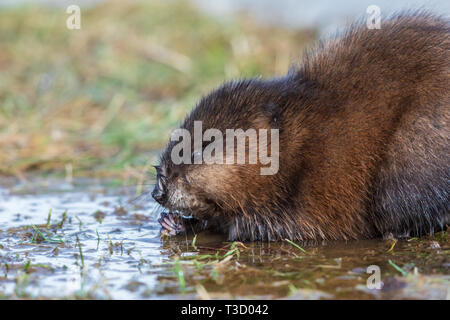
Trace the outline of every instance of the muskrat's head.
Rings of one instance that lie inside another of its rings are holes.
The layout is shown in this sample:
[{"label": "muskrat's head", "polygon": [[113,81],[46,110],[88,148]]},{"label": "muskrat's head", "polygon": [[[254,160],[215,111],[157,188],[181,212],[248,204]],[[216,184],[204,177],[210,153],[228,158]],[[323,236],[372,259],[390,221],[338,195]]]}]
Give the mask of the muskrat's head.
[{"label": "muskrat's head", "polygon": [[152,196],[164,207],[172,212],[201,219],[207,219],[221,215],[231,216],[245,212],[246,208],[254,208],[260,203],[276,198],[279,192],[285,188],[286,182],[281,178],[279,146],[283,137],[283,103],[287,94],[283,94],[284,87],[276,80],[265,81],[256,79],[227,83],[203,98],[184,121],[180,128],[174,131],[157,169],[157,180]]}]

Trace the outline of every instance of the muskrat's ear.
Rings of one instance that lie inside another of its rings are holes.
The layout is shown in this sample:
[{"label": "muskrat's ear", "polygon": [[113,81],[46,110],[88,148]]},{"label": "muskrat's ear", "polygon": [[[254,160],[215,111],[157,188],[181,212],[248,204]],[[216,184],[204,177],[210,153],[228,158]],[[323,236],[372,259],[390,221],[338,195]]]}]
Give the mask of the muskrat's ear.
[{"label": "muskrat's ear", "polygon": [[281,120],[282,115],[281,114],[281,110],[278,105],[272,102],[263,105],[262,110],[264,115],[268,118],[271,128],[274,128],[281,129]]}]

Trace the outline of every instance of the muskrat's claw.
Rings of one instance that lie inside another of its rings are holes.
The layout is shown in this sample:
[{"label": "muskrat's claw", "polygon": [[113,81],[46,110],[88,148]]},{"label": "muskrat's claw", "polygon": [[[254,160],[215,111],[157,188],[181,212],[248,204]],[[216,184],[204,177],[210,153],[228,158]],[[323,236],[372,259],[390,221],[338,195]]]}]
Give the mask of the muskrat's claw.
[{"label": "muskrat's claw", "polygon": [[161,225],[161,234],[164,234],[164,230],[166,234],[174,236],[186,230],[183,223],[181,219],[176,217],[174,217],[174,215],[169,213],[163,212],[158,220],[158,221]]}]

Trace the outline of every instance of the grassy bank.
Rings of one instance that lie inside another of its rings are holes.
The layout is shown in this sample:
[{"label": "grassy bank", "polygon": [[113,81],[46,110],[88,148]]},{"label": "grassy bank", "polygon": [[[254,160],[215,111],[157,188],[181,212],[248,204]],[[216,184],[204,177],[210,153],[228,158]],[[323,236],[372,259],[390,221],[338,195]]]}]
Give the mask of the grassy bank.
[{"label": "grassy bank", "polygon": [[242,77],[279,75],[287,71],[289,64],[300,57],[303,47],[316,37],[313,31],[296,31],[263,26],[242,15],[231,20],[212,18],[199,12],[187,2],[145,1],[127,2],[113,1],[94,8],[81,8],[81,30],[67,30],[65,8],[41,8],[31,7],[0,8],[0,174],[21,176],[33,170],[40,173],[55,172],[72,172],[77,175],[116,176],[151,170],[149,165],[155,162],[157,151],[163,147],[172,129],[179,123],[201,95],[225,80]]}]

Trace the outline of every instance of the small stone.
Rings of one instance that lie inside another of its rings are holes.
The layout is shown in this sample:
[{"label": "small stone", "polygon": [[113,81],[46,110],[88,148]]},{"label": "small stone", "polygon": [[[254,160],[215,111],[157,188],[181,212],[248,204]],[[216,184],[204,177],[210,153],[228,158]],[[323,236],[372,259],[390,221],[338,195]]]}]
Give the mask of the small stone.
[{"label": "small stone", "polygon": [[439,249],[441,248],[439,243],[435,241],[431,241],[430,246],[431,249]]}]

